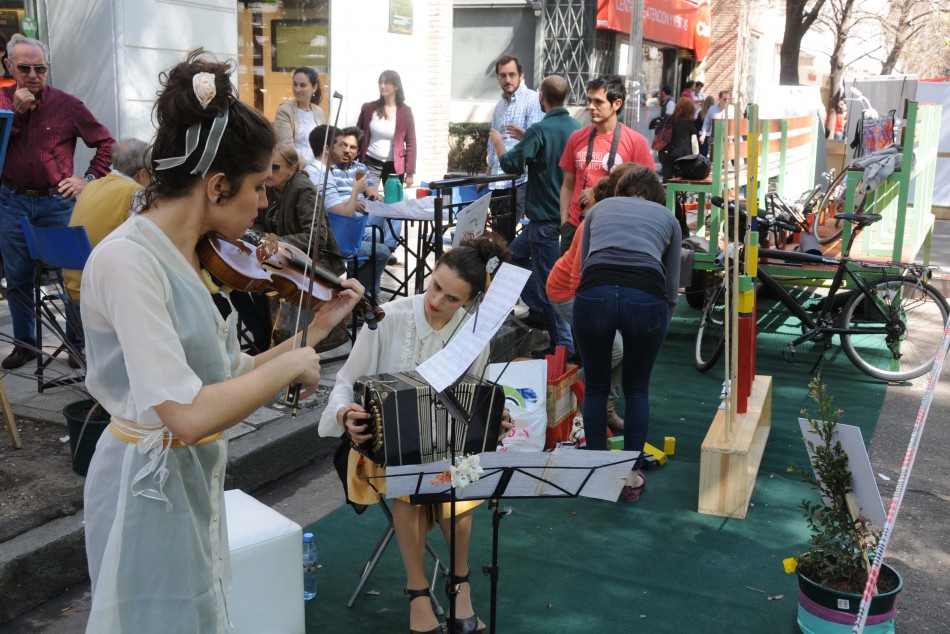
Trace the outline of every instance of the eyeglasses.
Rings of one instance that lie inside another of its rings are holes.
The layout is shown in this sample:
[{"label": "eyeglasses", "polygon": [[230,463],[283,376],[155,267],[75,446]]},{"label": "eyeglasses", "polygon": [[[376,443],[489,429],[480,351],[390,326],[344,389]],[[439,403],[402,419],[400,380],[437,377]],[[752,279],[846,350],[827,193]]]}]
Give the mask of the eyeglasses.
[{"label": "eyeglasses", "polygon": [[519,76],[519,72],[511,72],[507,73],[496,73],[496,77],[501,80],[508,79],[514,79]]},{"label": "eyeglasses", "polygon": [[16,69],[22,74],[29,75],[32,69],[38,75],[45,75],[49,70],[48,66],[42,65],[15,64]]}]

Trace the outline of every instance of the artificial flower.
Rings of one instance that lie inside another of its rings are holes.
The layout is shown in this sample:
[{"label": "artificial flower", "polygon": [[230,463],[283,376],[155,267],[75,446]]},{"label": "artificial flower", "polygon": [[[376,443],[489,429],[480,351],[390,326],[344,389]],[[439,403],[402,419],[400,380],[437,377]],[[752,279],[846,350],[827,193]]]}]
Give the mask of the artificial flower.
[{"label": "artificial flower", "polygon": [[783,564],[786,574],[791,574],[795,572],[798,566],[798,562],[796,558],[792,557],[783,560]]}]

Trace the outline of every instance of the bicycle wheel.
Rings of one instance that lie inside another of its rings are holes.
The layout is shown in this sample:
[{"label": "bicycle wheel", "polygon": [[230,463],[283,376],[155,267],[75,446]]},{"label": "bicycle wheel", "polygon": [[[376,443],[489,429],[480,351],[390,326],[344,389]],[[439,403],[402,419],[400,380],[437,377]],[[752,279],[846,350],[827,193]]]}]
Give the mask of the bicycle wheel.
[{"label": "bicycle wheel", "polygon": [[820,245],[828,244],[839,238],[842,232],[842,221],[835,220],[835,216],[844,211],[846,188],[844,182],[848,171],[841,171],[831,183],[816,208],[813,218],[813,232]]},{"label": "bicycle wheel", "polygon": [[706,372],[716,364],[724,349],[725,323],[727,306],[726,301],[726,290],[721,278],[718,283],[707,287],[704,306],[696,336],[694,365],[699,371]]},{"label": "bicycle wheel", "polygon": [[[848,328],[885,328],[887,332],[871,334],[841,334],[841,344],[848,358],[862,371],[874,377],[888,381],[904,381],[920,376],[930,371],[941,344],[943,332],[950,309],[945,299],[935,288],[912,277],[879,281],[871,285],[873,300],[857,291],[845,307],[841,324]],[[888,316],[885,320],[878,307]]]}]

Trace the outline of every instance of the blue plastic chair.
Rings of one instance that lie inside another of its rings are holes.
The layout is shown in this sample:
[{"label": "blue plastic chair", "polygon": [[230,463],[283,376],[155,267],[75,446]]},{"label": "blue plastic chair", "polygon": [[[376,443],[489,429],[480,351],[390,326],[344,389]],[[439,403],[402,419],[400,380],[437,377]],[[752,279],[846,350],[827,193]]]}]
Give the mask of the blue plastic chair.
[{"label": "blue plastic chair", "polygon": [[[62,269],[83,270],[92,249],[84,227],[62,227],[48,228],[33,226],[26,217],[20,220],[29,253],[36,263],[34,282],[34,304],[32,308],[35,316],[35,334],[38,347],[42,347],[44,323],[62,342],[51,355],[38,355],[36,372],[38,392],[42,393],[47,388],[67,385],[84,381],[84,370],[69,376],[61,377],[48,381],[44,379],[45,370],[56,358],[65,352],[71,355],[82,364],[82,357],[73,340],[67,333],[67,329],[73,331],[81,338],[82,328],[78,313],[66,295],[61,273]],[[55,292],[44,291],[43,279],[51,275],[55,278]],[[67,324],[65,329],[60,323],[61,318]]]},{"label": "blue plastic chair", "polygon": [[[376,240],[372,240],[371,255],[359,255],[359,251],[364,238],[364,233],[370,217],[366,214],[357,212],[352,217],[327,211],[327,217],[332,231],[344,260],[353,262],[353,277],[358,276],[361,266],[370,266],[373,281],[376,277]],[[352,326],[351,339],[355,340],[358,325],[354,319]],[[374,288],[369,288],[368,291],[375,304],[377,300]],[[374,231],[379,230],[381,231],[379,227],[373,227]],[[383,240],[381,234],[379,240]]]}]

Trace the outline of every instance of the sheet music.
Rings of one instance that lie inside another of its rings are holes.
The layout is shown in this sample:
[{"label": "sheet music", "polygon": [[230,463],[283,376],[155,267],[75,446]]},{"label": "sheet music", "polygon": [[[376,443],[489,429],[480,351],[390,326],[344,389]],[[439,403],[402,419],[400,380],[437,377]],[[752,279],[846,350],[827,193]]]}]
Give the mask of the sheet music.
[{"label": "sheet music", "polygon": [[441,392],[454,383],[468,369],[498,330],[516,303],[526,282],[532,272],[528,270],[504,262],[496,273],[488,291],[479,305],[476,314],[469,319],[443,349],[418,366],[417,371],[436,391]]},{"label": "sheet music", "polygon": [[[484,472],[478,481],[456,491],[458,500],[488,499],[494,496],[505,469],[514,469],[514,473],[502,497],[509,498],[581,496],[609,501],[616,501],[639,452],[617,451],[590,451],[571,449],[559,449],[553,452],[523,453],[480,453],[479,458]],[[387,498],[417,494],[449,494],[449,484],[444,477],[438,477],[450,467],[448,459],[424,465],[395,466],[386,468]]]},{"label": "sheet music", "polygon": [[456,216],[456,224],[453,236],[452,247],[458,247],[463,239],[470,239],[482,235],[485,231],[491,197],[491,191],[460,210]]},{"label": "sheet music", "polygon": [[379,201],[365,200],[365,211],[370,214],[388,218],[412,220],[434,220],[434,198],[430,196],[416,199],[407,199],[394,203],[386,203]]}]

